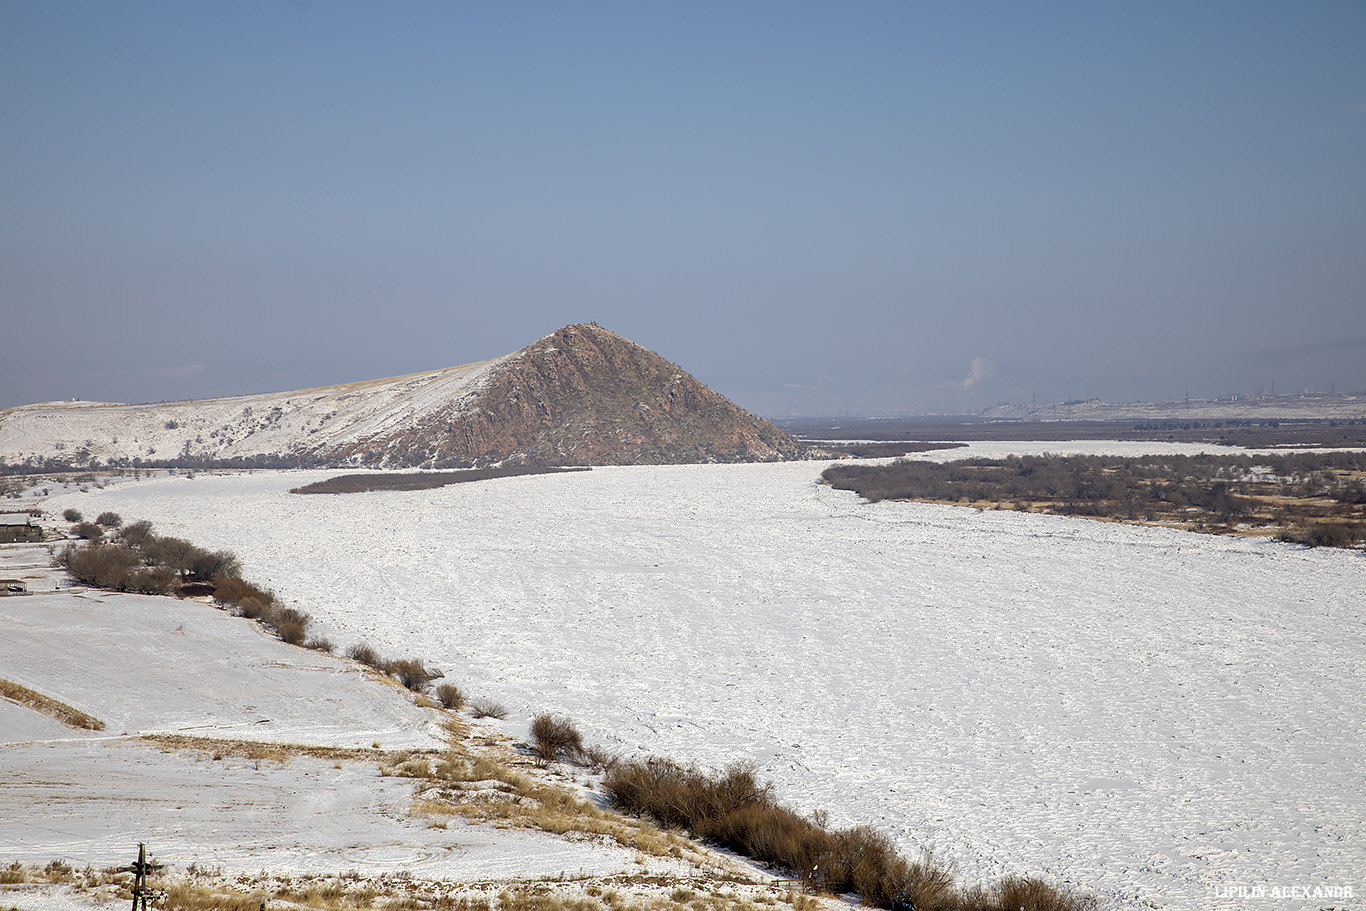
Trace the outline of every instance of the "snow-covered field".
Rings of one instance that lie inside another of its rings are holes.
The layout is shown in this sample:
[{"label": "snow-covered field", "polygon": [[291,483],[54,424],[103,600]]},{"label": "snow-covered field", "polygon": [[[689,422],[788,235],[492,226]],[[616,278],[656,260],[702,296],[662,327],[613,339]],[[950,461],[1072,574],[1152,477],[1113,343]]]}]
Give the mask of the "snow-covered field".
[{"label": "snow-covered field", "polygon": [[[546,709],[574,717],[588,738],[628,753],[656,753],[709,766],[750,759],[799,810],[827,809],[833,824],[867,823],[889,832],[911,853],[930,845],[970,883],[1013,873],[1040,874],[1099,892],[1125,909],[1360,907],[1361,900],[1282,899],[1271,891],[1328,886],[1366,892],[1366,670],[1366,560],[1362,554],[1055,517],[904,503],[869,504],[817,484],[820,463],[617,468],[457,485],[429,491],[298,497],[286,491],[329,472],[164,478],[51,497],[47,509],[113,510],[209,547],[235,550],[247,573],[314,615],[314,631],[347,645],[365,640],[387,655],[420,655],[472,693],[502,700],[521,720]],[[1052,444],[1032,451],[1096,451],[1098,444]],[[976,447],[929,457],[993,454]]]}]

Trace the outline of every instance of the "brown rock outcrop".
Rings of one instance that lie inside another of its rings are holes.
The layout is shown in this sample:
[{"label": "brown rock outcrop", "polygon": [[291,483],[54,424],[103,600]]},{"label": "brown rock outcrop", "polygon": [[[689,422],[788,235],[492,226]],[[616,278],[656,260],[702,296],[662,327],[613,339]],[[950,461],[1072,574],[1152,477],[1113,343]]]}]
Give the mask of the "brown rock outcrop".
[{"label": "brown rock outcrop", "polygon": [[486,464],[507,461],[557,465],[657,464],[786,460],[806,457],[807,449],[766,421],[742,409],[661,356],[593,323],[567,326],[502,360],[490,370],[480,389],[463,401],[426,413],[397,433],[362,441],[330,454],[335,459],[389,466]]}]

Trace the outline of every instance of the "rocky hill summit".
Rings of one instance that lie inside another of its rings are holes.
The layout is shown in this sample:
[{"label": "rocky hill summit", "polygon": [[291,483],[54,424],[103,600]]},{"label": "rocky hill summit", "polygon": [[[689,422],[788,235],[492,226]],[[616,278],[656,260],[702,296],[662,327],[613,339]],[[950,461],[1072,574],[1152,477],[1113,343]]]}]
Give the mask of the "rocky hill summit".
[{"label": "rocky hill summit", "polygon": [[395,468],[480,466],[498,464],[593,465],[765,461],[805,458],[809,451],[770,423],[742,409],[656,353],[595,324],[569,325],[514,353],[492,360],[427,373],[300,391],[148,405],[60,402],[0,410],[0,458],[10,464],[127,467],[141,465],[210,465]]}]

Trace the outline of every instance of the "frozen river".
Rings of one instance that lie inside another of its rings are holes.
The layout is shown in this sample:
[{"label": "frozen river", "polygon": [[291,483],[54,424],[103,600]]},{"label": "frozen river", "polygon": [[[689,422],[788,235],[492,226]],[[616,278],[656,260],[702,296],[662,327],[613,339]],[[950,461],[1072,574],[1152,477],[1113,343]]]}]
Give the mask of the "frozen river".
[{"label": "frozen river", "polygon": [[[420,655],[469,692],[507,704],[513,726],[542,710],[573,717],[587,738],[624,753],[665,755],[711,767],[748,759],[797,810],[826,809],[833,824],[870,824],[892,834],[909,854],[929,845],[968,882],[1032,873],[1094,890],[1125,908],[1320,908],[1333,904],[1303,895],[1317,886],[1366,892],[1366,670],[1366,555],[1066,518],[905,503],[869,504],[816,483],[822,463],[616,468],[458,485],[428,491],[299,497],[287,489],[337,471],[158,479],[53,497],[48,507],[111,510],[242,558],[246,574],[314,615],[314,630],[344,647],[364,640],[388,656]],[[1293,886],[1298,898],[1271,897]]]}]

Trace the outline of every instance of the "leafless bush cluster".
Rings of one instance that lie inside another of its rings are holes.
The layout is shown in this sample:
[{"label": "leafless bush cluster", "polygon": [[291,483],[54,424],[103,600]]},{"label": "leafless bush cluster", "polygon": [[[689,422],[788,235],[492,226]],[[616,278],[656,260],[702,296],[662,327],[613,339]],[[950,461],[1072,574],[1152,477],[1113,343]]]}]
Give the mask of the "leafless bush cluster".
[{"label": "leafless bush cluster", "polygon": [[373,647],[365,643],[359,643],[350,647],[346,653],[348,657],[392,677],[405,687],[414,692],[425,692],[431,682],[444,676],[441,671],[426,667],[423,660],[412,658],[385,660]]},{"label": "leafless bush cluster", "polygon": [[273,630],[281,640],[293,645],[304,644],[310,617],[305,613],[282,603],[272,591],[261,588],[234,575],[220,575],[213,578],[214,600],[223,606],[232,608],[241,616],[252,619]]},{"label": "leafless bush cluster", "polygon": [[97,542],[102,540],[105,533],[103,528],[97,524],[83,521],[77,524],[73,530],[74,534],[79,538],[84,540]]},{"label": "leafless bush cluster", "polygon": [[346,653],[348,657],[372,668],[379,669],[383,662],[377,651],[367,644],[359,643],[350,647]]},{"label": "leafless bush cluster", "polygon": [[170,591],[175,577],[163,567],[146,564],[142,556],[136,549],[120,544],[92,543],[82,548],[70,543],[57,555],[57,562],[75,579],[89,586],[115,591],[149,594],[164,594]]},{"label": "leafless bush cluster", "polygon": [[413,692],[425,692],[431,682],[444,676],[440,671],[426,667],[420,659],[410,658],[385,661],[379,669]]},{"label": "leafless bush cluster", "polygon": [[[151,594],[210,591],[216,603],[270,629],[284,642],[330,653],[336,648],[327,638],[308,638],[309,614],[285,605],[274,592],[241,579],[239,558],[227,551],[208,551],[180,538],[156,535],[148,521],[131,522],[118,533],[117,543],[101,543],[105,526],[116,527],[123,522],[115,513],[103,513],[97,523],[82,522],[75,531],[90,542],[87,546],[68,545],[58,556],[58,562],[77,580],[97,588]],[[348,656],[385,673],[413,692],[421,693],[444,675],[415,658],[384,660],[371,646],[362,643],[348,649]],[[450,692],[440,698],[448,707],[459,708],[465,701],[457,688],[448,685]]]},{"label": "leafless bush cluster", "polygon": [[661,758],[644,761],[617,762],[606,771],[603,787],[614,806],[623,812],[652,817],[666,827],[687,829],[698,837],[815,880],[819,888],[833,893],[855,892],[867,905],[884,908],[906,905],[924,911],[953,908],[989,911],[1086,911],[1095,907],[1094,899],[1074,896],[1037,879],[1008,880],[990,889],[957,890],[952,872],[935,864],[928,854],[915,861],[899,855],[889,837],[866,827],[829,831],[820,821],[802,817],[774,800],[770,786],[759,784],[750,766],[738,765],[711,775]]},{"label": "leafless bush cluster", "polygon": [[272,629],[285,643],[303,644],[309,618],[307,614],[282,604],[273,593],[240,579],[240,561],[229,551],[208,551],[180,538],[157,536],[147,521],[134,522],[123,528],[112,543],[102,543],[105,527],[116,528],[123,523],[117,513],[103,512],[96,523],[81,522],[75,529],[77,535],[91,542],[85,546],[68,545],[56,559],[74,578],[94,587],[147,594],[211,591],[217,602]]},{"label": "leafless bush cluster", "polygon": [[139,535],[141,542],[139,546],[148,558],[171,569],[185,582],[191,581],[213,583],[219,578],[240,579],[241,567],[237,557],[229,551],[207,551],[181,538],[157,536],[151,532],[150,527]]},{"label": "leafless bush cluster", "polygon": [[1278,540],[1314,547],[1323,546],[1345,548],[1353,547],[1356,543],[1366,537],[1366,526],[1336,522],[1322,522],[1320,523],[1307,523],[1282,530],[1277,536]]},{"label": "leafless bush cluster", "polygon": [[1197,523],[1196,528],[1207,529],[1209,523],[1227,529],[1234,521],[1256,526],[1275,525],[1284,528],[1280,538],[1316,546],[1352,547],[1366,536],[1366,483],[1360,477],[1366,466],[1365,453],[1300,453],[1281,455],[1012,456],[998,460],[977,458],[939,464],[910,458],[883,465],[831,465],[821,477],[835,488],[852,490],[868,500],[907,499],[1001,503],[1013,501],[1019,509],[1031,504],[1060,514]]},{"label": "leafless bush cluster", "polygon": [[122,527],[119,533],[120,540],[129,546],[141,548],[150,537],[154,537],[151,523],[145,520],[140,520]]}]

